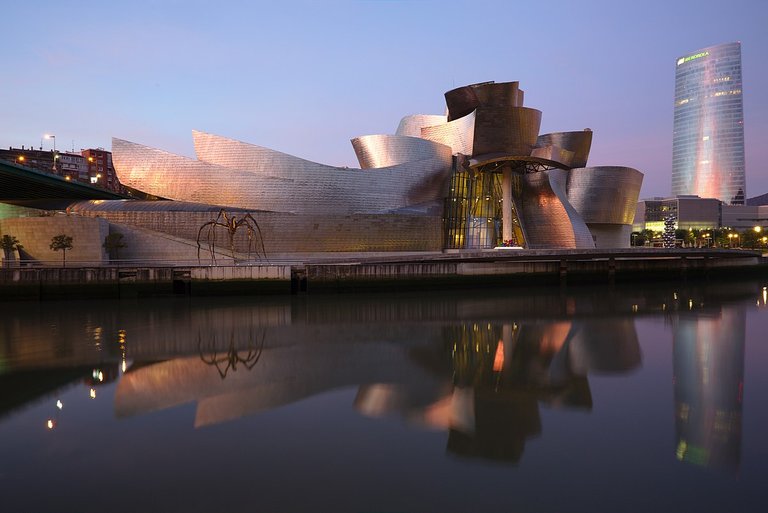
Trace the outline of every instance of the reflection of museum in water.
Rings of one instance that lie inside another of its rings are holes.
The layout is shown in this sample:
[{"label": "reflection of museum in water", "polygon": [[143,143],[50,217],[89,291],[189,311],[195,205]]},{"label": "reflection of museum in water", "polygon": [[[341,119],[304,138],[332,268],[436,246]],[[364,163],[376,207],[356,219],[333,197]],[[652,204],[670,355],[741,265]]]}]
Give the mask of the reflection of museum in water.
[{"label": "reflection of museum in water", "polygon": [[566,320],[475,324],[466,324],[444,328],[443,350],[412,351],[410,357],[445,382],[444,391],[431,398],[424,398],[422,389],[406,383],[361,387],[356,402],[358,409],[368,415],[398,414],[409,420],[449,430],[448,450],[458,455],[516,462],[520,459],[527,439],[542,434],[539,404],[550,407],[592,410],[592,399],[588,379],[590,373],[622,373],[639,366],[641,357],[633,319],[606,319],[600,322]]},{"label": "reflection of museum in water", "polygon": [[[356,302],[306,301],[290,298],[254,304],[223,300],[178,308],[155,309],[151,304],[121,313],[63,309],[60,313],[9,306],[8,314],[19,322],[8,323],[0,361],[13,362],[0,377],[5,390],[24,390],[3,406],[6,414],[50,394],[76,379],[97,395],[102,385],[114,382],[114,414],[121,419],[194,404],[194,425],[200,428],[253,415],[334,390],[355,389],[354,408],[365,416],[399,418],[417,427],[448,431],[447,450],[457,456],[519,462],[528,439],[547,433],[540,407],[591,411],[593,404],[589,375],[610,374],[619,377],[641,366],[641,353],[634,316],[645,311],[665,313],[671,321],[674,350],[675,441],[668,454],[686,462],[732,470],[739,469],[744,365],[745,311],[742,305],[698,306],[709,301],[691,296],[632,298],[617,293],[607,314],[604,298],[563,298],[558,295],[522,297],[492,296],[469,300],[439,296],[426,303],[406,296],[393,303],[380,298],[359,298]],[[83,337],[96,345],[83,346]]]}]

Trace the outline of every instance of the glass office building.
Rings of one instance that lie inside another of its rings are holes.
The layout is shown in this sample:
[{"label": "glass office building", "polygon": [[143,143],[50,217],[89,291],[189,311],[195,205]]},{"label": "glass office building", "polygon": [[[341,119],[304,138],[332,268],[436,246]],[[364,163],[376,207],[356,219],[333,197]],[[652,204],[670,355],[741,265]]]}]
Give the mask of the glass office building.
[{"label": "glass office building", "polygon": [[709,47],[679,57],[676,63],[672,183],[672,195],[697,195],[704,198],[716,198],[726,203],[743,205],[746,197],[741,64],[741,46],[738,41]]}]

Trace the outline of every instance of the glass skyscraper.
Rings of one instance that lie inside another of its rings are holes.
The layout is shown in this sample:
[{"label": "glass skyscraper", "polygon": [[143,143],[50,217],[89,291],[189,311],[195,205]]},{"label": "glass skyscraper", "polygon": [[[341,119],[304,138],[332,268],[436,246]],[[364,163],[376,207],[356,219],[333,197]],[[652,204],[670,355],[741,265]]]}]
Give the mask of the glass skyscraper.
[{"label": "glass skyscraper", "polygon": [[741,46],[738,41],[709,47],[678,57],[676,64],[672,181],[672,195],[696,195],[707,198],[716,198],[728,204],[746,204],[743,122],[741,56]]}]

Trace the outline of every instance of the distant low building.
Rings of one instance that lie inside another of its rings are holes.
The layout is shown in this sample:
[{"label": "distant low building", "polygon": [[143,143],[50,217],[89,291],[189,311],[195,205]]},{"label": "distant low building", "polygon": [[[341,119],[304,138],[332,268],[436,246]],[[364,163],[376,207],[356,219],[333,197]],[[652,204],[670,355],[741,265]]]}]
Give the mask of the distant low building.
[{"label": "distant low building", "polygon": [[58,169],[61,175],[65,177],[65,179],[82,182],[83,183],[90,183],[88,177],[88,167],[86,159],[82,155],[66,153],[57,154],[58,160]]},{"label": "distant low building", "polygon": [[703,198],[693,195],[681,195],[675,197],[665,198],[657,197],[638,201],[633,227],[633,231],[652,230],[658,232],[664,231],[664,219],[671,215],[677,219],[677,229],[710,229],[726,227],[736,229],[749,229],[757,226],[768,227],[768,205],[729,205],[717,199],[711,198]]},{"label": "distant low building", "polygon": [[121,192],[122,188],[112,163],[112,153],[101,148],[89,149],[82,150],[82,155],[86,161],[88,169],[87,174],[90,183],[114,192]]}]

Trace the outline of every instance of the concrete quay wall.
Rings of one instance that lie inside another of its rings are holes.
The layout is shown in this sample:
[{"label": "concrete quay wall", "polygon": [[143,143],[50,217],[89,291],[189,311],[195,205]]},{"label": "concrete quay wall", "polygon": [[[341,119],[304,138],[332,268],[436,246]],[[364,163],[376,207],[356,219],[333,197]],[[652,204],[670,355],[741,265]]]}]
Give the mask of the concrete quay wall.
[{"label": "concrete quay wall", "polygon": [[659,280],[702,278],[724,274],[750,274],[768,276],[768,262],[757,253],[736,254],[732,253],[713,256],[672,256],[657,258],[647,256],[594,258],[575,259],[572,254],[566,258],[517,259],[477,261],[454,261],[353,264],[340,265],[328,264],[308,264],[301,272],[306,278],[305,288],[307,292],[318,291],[371,290],[375,289],[436,287],[504,286],[535,284],[596,283],[608,283],[612,281]]},{"label": "concrete quay wall", "polygon": [[703,279],[713,276],[741,274],[768,278],[768,263],[756,252],[714,251],[678,254],[671,252],[657,254],[645,253],[586,254],[545,252],[520,253],[511,258],[504,255],[454,255],[410,256],[394,261],[384,259],[350,262],[309,262],[278,265],[139,267],[83,267],[79,268],[25,267],[0,269],[0,299],[33,298],[130,297],[180,294],[184,295],[273,294],[383,290],[417,290],[427,288],[465,288],[483,286],[507,286],[592,283],[610,283],[616,281]]},{"label": "concrete quay wall", "polygon": [[158,296],[179,294],[190,295],[227,294],[259,294],[290,293],[291,266],[279,265],[255,265],[251,266],[191,267],[101,267],[57,268],[49,267],[0,269],[0,300],[70,298],[116,298]]}]

